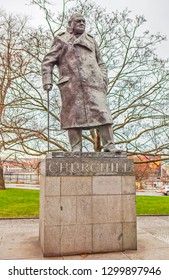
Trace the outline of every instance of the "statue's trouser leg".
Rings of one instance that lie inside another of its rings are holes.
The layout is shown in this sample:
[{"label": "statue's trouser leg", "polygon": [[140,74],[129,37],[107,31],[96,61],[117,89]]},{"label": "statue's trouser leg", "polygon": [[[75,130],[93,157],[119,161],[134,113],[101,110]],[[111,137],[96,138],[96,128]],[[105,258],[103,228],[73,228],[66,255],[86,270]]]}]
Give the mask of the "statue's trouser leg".
[{"label": "statue's trouser leg", "polygon": [[110,125],[102,125],[104,126],[100,126],[99,129],[100,134],[102,142],[104,149],[104,151],[111,151],[115,150],[114,138],[113,135],[112,126]]},{"label": "statue's trouser leg", "polygon": [[82,150],[82,129],[80,128],[71,128],[73,129],[68,129],[68,133],[69,141],[71,146],[72,152],[81,152]]}]

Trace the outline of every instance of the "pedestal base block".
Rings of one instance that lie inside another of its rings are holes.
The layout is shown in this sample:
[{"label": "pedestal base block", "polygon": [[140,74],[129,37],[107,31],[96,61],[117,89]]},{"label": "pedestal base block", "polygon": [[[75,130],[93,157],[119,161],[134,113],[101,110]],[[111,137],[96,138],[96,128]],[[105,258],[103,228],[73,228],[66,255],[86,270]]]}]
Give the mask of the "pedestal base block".
[{"label": "pedestal base block", "polygon": [[133,161],[126,158],[125,154],[117,155],[110,153],[53,153],[46,158],[41,165],[40,200],[40,241],[44,256],[58,256],[88,253],[112,252],[117,251],[132,250],[137,248],[136,225],[135,186],[135,179],[133,171]]}]

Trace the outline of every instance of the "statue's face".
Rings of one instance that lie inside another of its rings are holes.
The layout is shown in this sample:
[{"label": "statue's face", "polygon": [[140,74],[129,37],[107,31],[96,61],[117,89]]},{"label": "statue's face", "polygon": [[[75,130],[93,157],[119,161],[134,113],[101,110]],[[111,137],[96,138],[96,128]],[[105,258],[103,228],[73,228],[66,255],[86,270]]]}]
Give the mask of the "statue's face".
[{"label": "statue's face", "polygon": [[73,19],[72,25],[74,34],[82,34],[85,30],[85,19],[82,17],[77,17]]}]

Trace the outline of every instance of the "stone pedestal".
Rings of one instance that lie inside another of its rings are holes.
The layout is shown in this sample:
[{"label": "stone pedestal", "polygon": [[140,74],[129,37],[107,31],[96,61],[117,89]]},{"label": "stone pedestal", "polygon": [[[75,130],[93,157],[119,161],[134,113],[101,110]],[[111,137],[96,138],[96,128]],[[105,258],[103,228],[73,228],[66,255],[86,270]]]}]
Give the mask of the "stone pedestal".
[{"label": "stone pedestal", "polygon": [[133,249],[137,249],[136,226],[135,185],[135,180],[133,170],[133,160],[127,159],[125,153],[118,155],[111,153],[51,153],[44,161],[41,166],[40,217],[40,241],[44,256],[57,256],[87,253],[95,253],[121,251]]}]

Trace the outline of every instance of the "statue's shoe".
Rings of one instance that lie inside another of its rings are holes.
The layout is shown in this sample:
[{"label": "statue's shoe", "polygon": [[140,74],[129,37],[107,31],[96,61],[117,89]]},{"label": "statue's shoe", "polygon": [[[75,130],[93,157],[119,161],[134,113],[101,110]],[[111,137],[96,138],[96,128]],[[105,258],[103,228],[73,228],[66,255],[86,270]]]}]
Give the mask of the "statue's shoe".
[{"label": "statue's shoe", "polygon": [[104,152],[109,152],[118,153],[118,154],[122,153],[122,151],[118,149],[115,148],[114,144],[110,144],[105,147],[104,148]]}]

